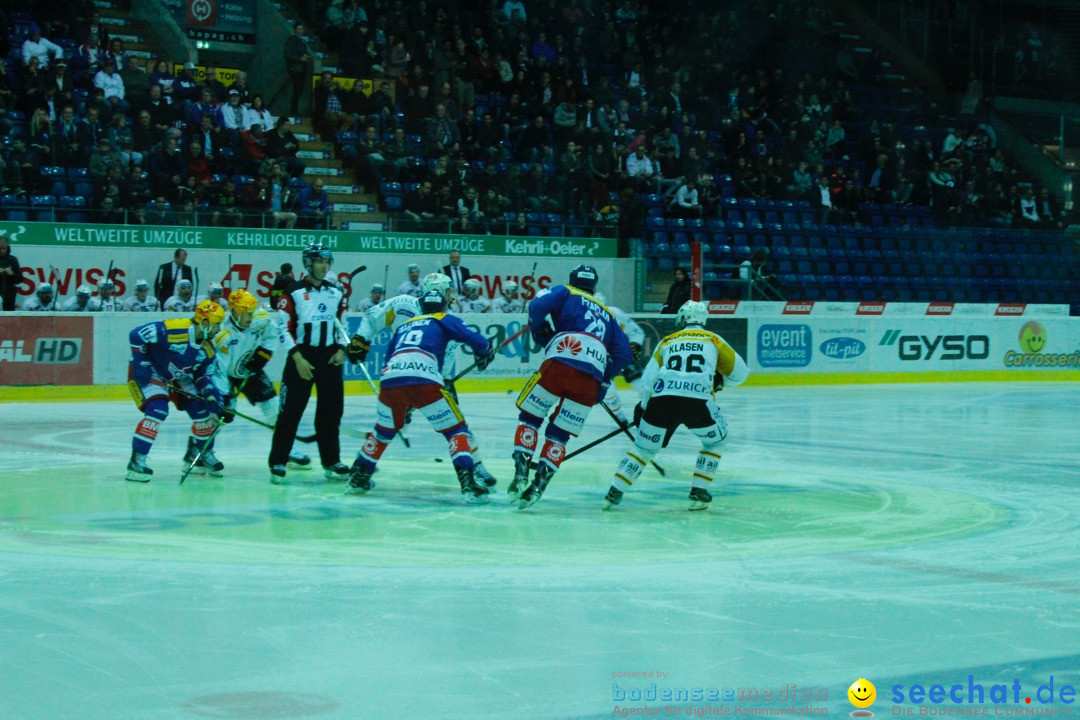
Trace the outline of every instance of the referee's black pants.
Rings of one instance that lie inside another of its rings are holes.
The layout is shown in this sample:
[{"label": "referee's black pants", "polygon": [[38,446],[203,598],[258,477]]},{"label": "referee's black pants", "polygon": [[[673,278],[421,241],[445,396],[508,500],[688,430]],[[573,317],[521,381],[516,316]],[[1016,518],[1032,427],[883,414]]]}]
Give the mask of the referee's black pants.
[{"label": "referee's black pants", "polygon": [[314,423],[322,466],[331,466],[340,462],[339,428],[343,412],[343,366],[329,364],[330,359],[338,350],[337,346],[315,347],[301,345],[299,352],[313,367],[313,380],[302,380],[292,357],[286,359],[280,394],[281,409],[275,426],[269,459],[269,466],[286,464],[296,436],[299,424],[310,398],[313,384],[317,391],[317,404]]}]

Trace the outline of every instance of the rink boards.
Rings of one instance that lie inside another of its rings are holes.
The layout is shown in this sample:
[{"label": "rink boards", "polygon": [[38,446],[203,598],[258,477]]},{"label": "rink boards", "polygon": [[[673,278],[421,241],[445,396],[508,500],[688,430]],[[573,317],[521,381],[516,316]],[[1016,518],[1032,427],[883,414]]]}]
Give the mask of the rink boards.
[{"label": "rink boards", "polygon": [[[720,334],[745,358],[752,372],[751,384],[797,384],[979,380],[1080,380],[1080,324],[1061,306],[988,305],[950,306],[945,310],[925,304],[877,304],[841,303],[816,308],[810,303],[744,303],[729,314],[714,314],[708,328]],[[131,329],[152,316],[122,313],[49,315],[16,313],[0,317],[0,400],[69,399],[81,395],[98,398],[124,395]],[[505,344],[494,363],[484,372],[474,370],[458,386],[463,391],[514,391],[540,366],[544,350],[526,334]],[[500,346],[524,326],[526,315],[464,315],[470,325]],[[650,355],[662,338],[676,329],[672,315],[633,314],[645,332],[645,352]],[[376,337],[366,362],[369,373],[378,379],[391,333],[385,330]],[[360,368],[346,365],[347,392],[355,395],[371,391]],[[459,371],[474,362],[470,351],[463,347],[456,362]],[[282,354],[276,356],[268,369],[272,377],[280,377]],[[358,328],[361,316],[352,314],[345,317],[350,333]],[[41,386],[69,386],[54,393]]]}]

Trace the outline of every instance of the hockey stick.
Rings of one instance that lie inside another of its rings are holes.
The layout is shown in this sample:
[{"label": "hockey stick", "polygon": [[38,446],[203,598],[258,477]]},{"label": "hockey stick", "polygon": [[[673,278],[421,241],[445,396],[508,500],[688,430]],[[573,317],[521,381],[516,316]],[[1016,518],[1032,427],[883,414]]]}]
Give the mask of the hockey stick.
[{"label": "hockey stick", "polygon": [[[613,411],[601,401],[599,403],[619,427],[619,431],[625,433],[632,441],[636,440],[629,430],[629,426],[620,421]],[[650,460],[650,464],[663,476],[666,477],[666,471],[654,460]]]},{"label": "hockey stick", "polygon": [[383,282],[384,299],[389,297],[388,281],[389,265],[390,264],[386,264],[384,270],[384,284]]},{"label": "hockey stick", "polygon": [[224,425],[224,414],[219,419],[217,425],[212,433],[202,445],[198,453],[187,468],[182,474],[179,482],[180,486],[184,484],[187,477],[192,471],[202,457],[206,450]]},{"label": "hockey stick", "polygon": [[[225,412],[271,430],[275,430],[275,426],[253,417],[242,413],[234,409],[229,408],[225,408]],[[187,392],[177,386],[170,384],[169,389],[184,397],[195,400],[204,401],[201,397]],[[304,443],[310,443],[316,441],[317,435],[313,434],[311,435],[296,435],[295,439]]]},{"label": "hockey stick", "polygon": [[368,269],[366,265],[361,265],[349,274],[350,285],[355,276]]},{"label": "hockey stick", "polygon": [[193,271],[195,282],[193,297],[196,302],[196,306],[198,303],[198,293],[200,285],[199,272],[196,267]]},{"label": "hockey stick", "polygon": [[[521,329],[505,340],[497,347],[495,351],[496,353],[500,351],[507,345],[525,333],[529,330],[529,325],[525,324]],[[476,361],[453,377],[451,382],[455,383],[478,366],[478,361]]]}]

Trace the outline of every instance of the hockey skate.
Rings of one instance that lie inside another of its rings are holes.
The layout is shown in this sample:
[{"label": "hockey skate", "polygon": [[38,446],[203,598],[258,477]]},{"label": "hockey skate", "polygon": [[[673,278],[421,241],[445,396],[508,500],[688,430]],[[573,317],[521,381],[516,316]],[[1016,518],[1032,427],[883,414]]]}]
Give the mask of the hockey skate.
[{"label": "hockey skate", "polygon": [[152,479],[153,471],[146,463],[146,455],[133,452],[128,464],[125,478],[127,481],[147,483]]},{"label": "hockey skate", "polygon": [[488,489],[492,488],[497,484],[497,480],[490,472],[489,473],[481,462],[476,462],[473,469],[474,478],[481,483]]},{"label": "hockey skate", "polygon": [[278,485],[285,483],[286,471],[286,465],[273,465],[270,469],[270,480],[271,484]]},{"label": "hockey skate", "polygon": [[519,509],[524,509],[536,503],[541,497],[551,479],[555,473],[555,470],[545,463],[541,462],[537,467],[534,479],[532,483],[521,495],[519,501]]},{"label": "hockey skate", "polygon": [[295,469],[307,470],[311,468],[311,460],[308,455],[295,451],[289,452],[287,467]]},{"label": "hockey skate", "polygon": [[711,494],[707,490],[700,488],[692,488],[689,495],[690,502],[689,507],[690,511],[707,510],[710,505],[712,498]]},{"label": "hockey skate", "polygon": [[191,470],[191,474],[205,475],[209,469],[200,462],[199,454],[201,443],[193,437],[189,437],[187,449],[182,462],[185,466],[190,466],[194,465]]},{"label": "hockey skate", "polygon": [[467,503],[473,505],[486,504],[490,502],[488,494],[488,490],[486,486],[475,481],[473,469],[463,467],[455,467],[461,488],[461,492],[465,497]]},{"label": "hockey skate", "polygon": [[524,451],[515,451],[512,456],[514,461],[515,467],[514,479],[507,488],[507,493],[511,503],[516,502],[529,483],[530,458]]},{"label": "hockey skate", "polygon": [[325,479],[332,481],[344,481],[349,479],[350,475],[350,468],[343,463],[339,462],[329,466],[323,466]]},{"label": "hockey skate", "polygon": [[345,489],[345,494],[356,495],[363,495],[370,491],[375,485],[372,476],[375,469],[366,469],[357,458],[354,463],[349,475],[348,482]]},{"label": "hockey skate", "polygon": [[197,467],[202,467],[212,476],[221,476],[225,465],[218,460],[212,448],[203,450],[201,455],[197,463]]},{"label": "hockey skate", "polygon": [[603,510],[608,510],[615,506],[620,504],[625,492],[613,486],[611,486],[608,491],[604,499]]}]

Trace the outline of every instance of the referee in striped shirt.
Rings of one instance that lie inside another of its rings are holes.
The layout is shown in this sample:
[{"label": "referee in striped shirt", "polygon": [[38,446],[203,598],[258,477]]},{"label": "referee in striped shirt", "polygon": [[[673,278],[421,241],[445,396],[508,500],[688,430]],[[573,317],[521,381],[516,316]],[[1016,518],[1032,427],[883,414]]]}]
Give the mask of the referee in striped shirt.
[{"label": "referee in striped shirt", "polygon": [[281,408],[275,427],[269,459],[272,483],[279,484],[284,480],[288,458],[302,416],[309,400],[313,384],[318,392],[314,424],[321,462],[327,479],[345,481],[349,475],[349,467],[340,461],[339,428],[343,412],[343,364],[347,340],[337,327],[345,306],[343,289],[327,277],[333,260],[332,251],[315,243],[303,251],[303,262],[307,275],[302,279],[292,283],[284,290],[279,301],[281,341],[288,353],[281,385]]}]

